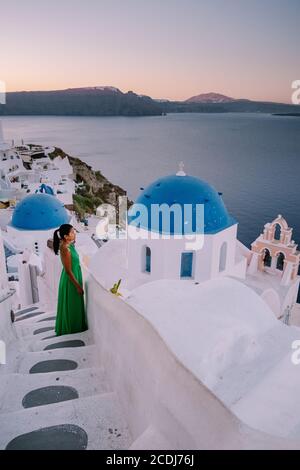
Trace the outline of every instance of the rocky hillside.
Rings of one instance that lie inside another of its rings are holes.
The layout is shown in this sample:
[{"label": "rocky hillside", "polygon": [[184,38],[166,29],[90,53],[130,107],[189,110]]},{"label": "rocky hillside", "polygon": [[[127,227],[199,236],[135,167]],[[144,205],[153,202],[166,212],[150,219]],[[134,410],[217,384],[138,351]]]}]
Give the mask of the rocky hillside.
[{"label": "rocky hillside", "polygon": [[[77,189],[76,194],[73,198],[75,212],[81,218],[87,213],[94,214],[98,206],[105,203],[115,206],[118,215],[118,196],[126,196],[126,191],[110,182],[100,171],[94,171],[91,166],[88,165],[79,159],[68,155],[60,148],[55,148],[55,151],[48,156],[53,159],[59,155],[63,158],[68,157],[69,161],[73,168],[75,183],[83,183],[82,187]],[[132,201],[128,201],[128,206],[132,205]]]}]

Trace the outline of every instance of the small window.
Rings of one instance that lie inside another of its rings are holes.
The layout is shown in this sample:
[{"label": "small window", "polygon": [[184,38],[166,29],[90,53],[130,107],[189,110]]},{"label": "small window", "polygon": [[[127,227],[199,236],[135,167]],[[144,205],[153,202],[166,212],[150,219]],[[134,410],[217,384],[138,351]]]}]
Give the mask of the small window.
[{"label": "small window", "polygon": [[146,247],[145,254],[145,272],[150,273],[151,273],[151,249],[148,247]]},{"label": "small window", "polygon": [[191,278],[193,273],[193,261],[194,253],[192,252],[185,252],[187,253],[182,253],[181,260],[181,277],[184,278]]}]

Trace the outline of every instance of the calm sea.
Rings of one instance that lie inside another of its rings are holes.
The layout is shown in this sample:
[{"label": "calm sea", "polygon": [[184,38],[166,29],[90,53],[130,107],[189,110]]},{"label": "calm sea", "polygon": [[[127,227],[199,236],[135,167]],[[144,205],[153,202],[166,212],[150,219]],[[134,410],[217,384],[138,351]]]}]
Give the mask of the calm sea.
[{"label": "calm sea", "polygon": [[294,229],[294,240],[300,244],[300,213],[299,209],[300,195],[299,185],[300,177],[300,118],[286,117],[279,117],[263,114],[171,114],[164,117],[144,117],[140,118],[110,117],[8,117],[2,118],[6,140],[14,139],[19,143],[22,138],[28,143],[40,143],[59,146],[68,153],[85,161],[96,170],[101,170],[104,175],[113,182],[122,186],[133,201],[138,195],[141,189],[160,176],[177,173],[179,161],[184,161],[186,172],[207,181],[223,194],[224,201],[229,211],[239,222],[239,239],[248,246],[262,232],[264,224],[274,219],[278,214],[282,214]]}]

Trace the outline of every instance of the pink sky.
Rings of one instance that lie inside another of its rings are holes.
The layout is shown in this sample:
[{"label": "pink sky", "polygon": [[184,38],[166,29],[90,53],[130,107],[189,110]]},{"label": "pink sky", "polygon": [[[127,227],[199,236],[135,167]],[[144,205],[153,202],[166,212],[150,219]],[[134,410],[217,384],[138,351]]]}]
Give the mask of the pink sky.
[{"label": "pink sky", "polygon": [[42,0],[11,0],[1,6],[1,28],[0,32],[1,56],[0,80],[6,81],[7,91],[26,90],[49,90],[88,86],[115,86],[125,92],[132,90],[137,93],[174,100],[184,100],[194,95],[214,91],[238,98],[291,102],[291,82],[300,78],[299,61],[299,36],[300,2],[296,0],[208,0],[138,0]]}]

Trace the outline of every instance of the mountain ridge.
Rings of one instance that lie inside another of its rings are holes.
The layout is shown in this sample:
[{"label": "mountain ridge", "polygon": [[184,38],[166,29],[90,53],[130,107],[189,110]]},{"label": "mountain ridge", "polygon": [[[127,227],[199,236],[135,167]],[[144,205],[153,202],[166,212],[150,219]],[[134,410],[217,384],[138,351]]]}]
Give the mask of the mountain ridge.
[{"label": "mountain ridge", "polygon": [[238,99],[213,92],[200,94],[183,101],[173,101],[162,99],[154,99],[149,96],[130,91],[123,93],[119,88],[111,86],[95,86],[93,87],[69,88],[62,90],[40,91],[29,91],[7,92],[6,97],[6,105],[0,105],[0,116],[9,115],[46,115],[69,116],[158,116],[173,113],[193,112],[200,113],[214,113],[237,112],[283,114],[299,112],[299,106],[290,104],[278,103],[263,101],[254,101],[246,99]]},{"label": "mountain ridge", "polygon": [[195,102],[200,103],[198,102],[205,103],[224,103],[237,101],[236,99],[219,93],[214,92],[210,92],[208,93],[203,93],[192,97],[184,101],[186,103],[190,103]]}]

